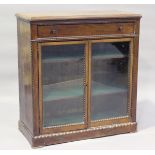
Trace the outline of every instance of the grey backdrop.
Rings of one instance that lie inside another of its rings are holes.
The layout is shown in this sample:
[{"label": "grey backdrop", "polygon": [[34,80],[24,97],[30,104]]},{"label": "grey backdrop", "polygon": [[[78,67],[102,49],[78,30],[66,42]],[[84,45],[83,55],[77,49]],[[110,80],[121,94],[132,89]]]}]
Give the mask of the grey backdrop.
[{"label": "grey backdrop", "polygon": [[27,141],[18,130],[17,124],[19,116],[18,87],[18,82],[17,51],[17,42],[16,19],[14,14],[18,12],[46,12],[64,10],[68,11],[71,10],[112,10],[129,11],[142,14],[143,17],[141,21],[140,39],[139,60],[138,93],[138,105],[137,112],[138,132],[131,134],[119,135],[115,136],[82,141],[75,142],[52,146],[46,147],[43,149],[145,149],[155,149],[155,98],[154,100],[155,92],[155,43],[154,39],[155,33],[155,5],[0,5],[0,149],[31,149]]}]

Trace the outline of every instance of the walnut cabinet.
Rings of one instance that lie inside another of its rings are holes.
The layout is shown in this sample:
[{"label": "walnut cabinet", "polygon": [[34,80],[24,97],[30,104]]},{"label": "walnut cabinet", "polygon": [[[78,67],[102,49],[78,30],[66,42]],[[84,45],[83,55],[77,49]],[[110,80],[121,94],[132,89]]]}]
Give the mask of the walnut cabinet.
[{"label": "walnut cabinet", "polygon": [[95,12],[73,13],[32,14],[17,14],[18,46],[19,82],[19,90],[20,112],[19,129],[24,135],[33,147],[36,147],[78,140],[132,132],[136,132],[136,107],[137,85],[138,51],[140,15],[136,14],[120,12]]}]

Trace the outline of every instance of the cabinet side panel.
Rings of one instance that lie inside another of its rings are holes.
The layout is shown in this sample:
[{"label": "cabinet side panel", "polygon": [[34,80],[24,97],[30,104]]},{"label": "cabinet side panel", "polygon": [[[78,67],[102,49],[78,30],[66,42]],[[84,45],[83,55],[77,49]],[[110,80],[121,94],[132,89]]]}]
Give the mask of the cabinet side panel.
[{"label": "cabinet side panel", "polygon": [[135,32],[137,35],[134,39],[133,55],[133,62],[134,66],[133,64],[132,80],[132,94],[131,103],[132,101],[131,109],[131,113],[132,121],[135,122],[136,120],[136,109],[137,105],[136,107],[137,103],[137,85],[138,69],[138,60],[139,44],[139,37],[140,23],[140,19],[136,21],[135,24]]},{"label": "cabinet side panel", "polygon": [[18,59],[19,85],[19,93],[20,111],[20,122],[21,120],[32,135],[33,133],[33,108],[32,103],[33,105],[32,92],[32,69],[31,50],[31,45],[30,38],[31,40],[30,29],[30,23],[25,22],[19,19],[17,19],[17,23],[18,43]]}]

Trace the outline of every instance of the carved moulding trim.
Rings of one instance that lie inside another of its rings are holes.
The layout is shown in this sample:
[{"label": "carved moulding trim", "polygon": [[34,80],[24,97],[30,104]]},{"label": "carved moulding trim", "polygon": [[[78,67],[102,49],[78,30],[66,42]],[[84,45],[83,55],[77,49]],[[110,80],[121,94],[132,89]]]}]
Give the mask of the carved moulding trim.
[{"label": "carved moulding trim", "polygon": [[138,35],[133,33],[131,34],[119,34],[105,35],[98,35],[84,36],[71,36],[63,37],[65,36],[61,37],[50,37],[42,38],[38,38],[31,40],[31,42],[35,42],[48,41],[55,41],[70,40],[85,39],[96,39],[109,38],[113,38],[128,37],[133,37],[131,38],[138,36]]},{"label": "carved moulding trim", "polygon": [[38,139],[42,138],[51,137],[59,136],[72,134],[81,133],[90,131],[94,131],[106,129],[110,129],[114,128],[121,127],[129,126],[136,125],[136,122],[130,122],[126,123],[117,124],[102,126],[96,127],[92,127],[87,129],[81,130],[71,131],[67,132],[55,133],[51,134],[47,134],[36,136],[35,135],[34,139]]}]

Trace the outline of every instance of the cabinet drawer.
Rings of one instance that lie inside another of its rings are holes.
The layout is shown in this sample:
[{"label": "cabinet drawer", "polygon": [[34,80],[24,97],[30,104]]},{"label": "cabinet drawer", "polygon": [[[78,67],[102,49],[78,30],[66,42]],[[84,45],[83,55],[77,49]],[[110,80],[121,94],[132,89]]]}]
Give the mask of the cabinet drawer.
[{"label": "cabinet drawer", "polygon": [[133,33],[134,29],[134,24],[132,23],[111,23],[109,24],[85,24],[67,25],[54,25],[42,26],[38,26],[38,37],[59,37],[76,36],[83,36],[96,35],[113,34],[129,34]]}]

